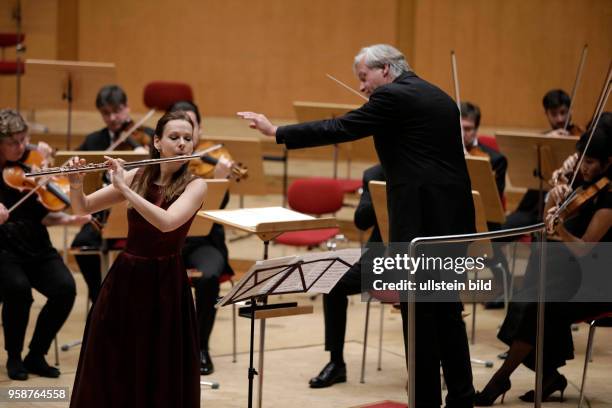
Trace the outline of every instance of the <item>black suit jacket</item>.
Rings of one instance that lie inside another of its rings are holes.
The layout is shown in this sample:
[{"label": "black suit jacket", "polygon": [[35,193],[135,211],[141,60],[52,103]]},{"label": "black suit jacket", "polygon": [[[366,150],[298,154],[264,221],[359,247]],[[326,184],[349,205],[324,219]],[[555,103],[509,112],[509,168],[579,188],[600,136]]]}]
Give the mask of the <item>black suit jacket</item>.
[{"label": "black suit jacket", "polygon": [[371,227],[374,227],[367,243],[377,243],[382,242],[382,237],[377,223],[376,216],[371,196],[369,190],[369,182],[373,180],[380,181],[385,181],[384,172],[381,165],[377,164],[365,170],[363,176],[363,191],[354,214],[354,224],[360,229],[364,231]]},{"label": "black suit jacket", "polygon": [[392,242],[407,242],[418,236],[425,236],[468,233],[474,232],[474,209],[471,194],[471,186],[464,157],[459,122],[459,112],[455,103],[448,95],[435,86],[421,79],[411,72],[405,72],[391,83],[378,87],[362,107],[335,119],[279,127],[277,131],[277,143],[285,143],[287,148],[310,147],[350,141],[373,135],[375,146],[387,180],[388,207],[390,219],[390,234]]},{"label": "black suit jacket", "polygon": [[[109,147],[111,143],[111,139],[110,134],[108,128],[104,127],[106,128],[101,129],[86,136],[85,140],[83,142],[78,148],[77,150],[90,151],[101,151],[105,150]],[[144,127],[144,132],[152,138],[154,134],[154,130],[148,127]],[[136,147],[141,145],[132,140],[131,147]]]},{"label": "black suit jacket", "polygon": [[500,198],[503,194],[505,189],[505,179],[508,163],[506,157],[499,152],[492,148],[486,145],[478,144],[478,148],[479,148],[489,156],[492,168],[495,173],[496,184]]}]

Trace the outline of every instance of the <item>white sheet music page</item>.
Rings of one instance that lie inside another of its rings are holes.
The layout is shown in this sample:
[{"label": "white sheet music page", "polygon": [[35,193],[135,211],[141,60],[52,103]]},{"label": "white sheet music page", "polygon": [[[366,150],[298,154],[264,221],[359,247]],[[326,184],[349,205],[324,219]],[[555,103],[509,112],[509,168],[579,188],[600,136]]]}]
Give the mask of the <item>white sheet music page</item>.
[{"label": "white sheet music page", "polygon": [[206,214],[235,225],[241,225],[250,228],[254,228],[259,224],[271,222],[296,221],[312,220],[314,217],[287,209],[282,207],[264,207],[262,208],[248,208],[232,210],[228,210],[206,211]]},{"label": "white sheet music page", "polygon": [[321,253],[312,253],[301,256],[304,262],[310,260],[321,259],[321,261],[303,265],[303,268],[307,284],[320,276],[313,286],[309,288],[308,292],[328,294],[350,267],[338,261],[333,262],[329,268],[325,270],[332,261],[324,260],[327,258],[339,258],[351,266],[357,262],[361,256],[361,248],[346,249]]}]

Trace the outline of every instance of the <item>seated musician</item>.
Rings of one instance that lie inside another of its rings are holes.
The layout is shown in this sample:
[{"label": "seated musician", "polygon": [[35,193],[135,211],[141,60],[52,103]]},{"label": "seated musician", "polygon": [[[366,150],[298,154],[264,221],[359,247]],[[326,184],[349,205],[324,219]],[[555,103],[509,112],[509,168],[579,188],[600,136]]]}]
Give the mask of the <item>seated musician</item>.
[{"label": "seated musician", "polygon": [[[103,151],[108,149],[120,136],[123,131],[127,131],[133,123],[130,117],[130,109],[127,102],[127,96],[123,89],[116,85],[110,85],[102,87],[96,96],[96,106],[106,126],[102,129],[89,134],[77,149],[81,151]],[[74,255],[80,270],[87,284],[90,300],[94,302],[99,292],[101,284],[101,269],[100,258],[96,255]],[[82,248],[99,249],[102,245],[102,238],[99,231],[90,224],[86,224],[75,237],[71,245],[74,248]],[[154,129],[143,127],[128,137],[125,142],[118,145],[116,150],[132,150],[145,152],[154,133]],[[108,210],[93,215],[103,223],[108,216]]]},{"label": "seated musician", "polygon": [[560,89],[554,89],[546,93],[542,101],[545,112],[545,114],[550,125],[550,130],[546,131],[546,135],[553,136],[580,136],[585,131],[581,127],[571,122],[571,116],[566,129],[565,124],[570,114],[569,110],[571,103],[571,98],[566,92]]},{"label": "seated musician", "polygon": [[[325,350],[330,351],[330,360],[318,375],[310,380],[309,384],[311,388],[321,388],[328,387],[334,384],[346,381],[346,366],[343,357],[343,351],[345,339],[348,300],[347,296],[362,293],[361,274],[361,260],[352,266],[342,277],[329,294],[324,294],[323,299],[325,326]],[[354,223],[359,229],[364,231],[373,227],[368,243],[379,243],[383,241],[376,221],[376,217],[369,189],[369,182],[373,180],[385,181],[385,176],[381,165],[378,164],[365,170],[363,177],[363,192],[354,215]]]},{"label": "seated musician", "polygon": [[[551,128],[546,134],[550,136],[575,136],[579,135],[584,131],[579,126],[572,124],[570,119],[567,129],[563,129],[570,113],[569,110],[571,99],[567,93],[559,89],[548,91],[542,101],[546,116]],[[521,227],[535,224],[541,221],[540,195],[539,191],[529,189],[521,200],[516,210],[508,216],[503,229]]]},{"label": "seated musician", "polygon": [[463,131],[464,144],[468,153],[477,156],[489,156],[492,168],[495,173],[495,179],[499,195],[502,197],[504,192],[506,174],[508,163],[506,157],[499,152],[485,145],[479,143],[477,135],[481,117],[481,113],[479,107],[469,102],[461,102],[461,123]]},{"label": "seated musician", "polygon": [[[562,216],[557,215],[557,206],[567,195],[568,191],[560,187],[554,188],[549,195],[547,223],[550,232],[554,232],[564,244],[550,244],[546,251],[546,287],[547,299],[551,299],[545,309],[543,372],[543,398],[544,402],[553,392],[560,391],[562,396],[568,381],[557,369],[573,358],[573,345],[571,333],[571,323],[606,312],[612,311],[612,303],[591,303],[569,302],[576,294],[584,278],[598,273],[609,274],[609,265],[582,262],[593,250],[592,242],[609,242],[612,238],[612,193],[609,183],[573,214]],[[499,339],[510,346],[507,358],[499,370],[495,373],[482,392],[475,396],[475,406],[491,406],[498,397],[511,388],[510,376],[521,363],[531,369],[535,370],[535,350],[537,311],[536,297],[538,286],[539,254],[534,250],[530,257],[522,289],[516,294],[498,335]],[[584,157],[580,170],[584,186],[592,185],[604,177],[611,178],[612,158],[612,139],[598,127],[586,152],[588,133],[583,135],[577,145],[578,150]],[[534,401],[534,392],[530,391],[520,397],[523,401]],[[589,265],[589,270],[582,271],[581,265]]]},{"label": "seated musician", "polygon": [[[102,151],[108,149],[115,140],[120,136],[123,131],[128,131],[134,121],[130,118],[130,109],[127,102],[127,96],[123,89],[116,85],[107,85],[100,89],[97,95],[95,103],[98,110],[106,126],[102,129],[87,135],[83,143],[79,146],[77,150],[93,151]],[[127,140],[115,149],[118,150],[141,150],[148,149],[148,145],[154,134],[154,130],[147,127],[143,127],[126,139]]]},{"label": "seated musician", "polygon": [[[0,300],[3,304],[2,317],[4,336],[4,346],[8,354],[6,367],[9,379],[27,381],[29,372],[46,377],[57,377],[61,374],[58,369],[47,364],[45,357],[53,340],[71,311],[75,296],[75,283],[72,275],[52,245],[46,226],[55,225],[81,225],[90,220],[90,216],[74,216],[61,212],[49,212],[33,194],[9,213],[8,209],[14,206],[28,191],[22,192],[9,186],[3,177],[0,181]],[[26,147],[28,140],[28,128],[23,118],[14,110],[0,109],[0,170],[22,163],[30,153]],[[22,361],[22,351],[32,303],[32,287],[48,298],[37,318],[27,356]]]},{"label": "seated musician", "polygon": [[[228,251],[225,241],[225,233],[223,225],[214,223],[208,236],[187,237],[182,252],[185,268],[193,268],[202,273],[201,278],[194,280],[196,309],[200,342],[200,375],[208,375],[214,373],[214,365],[209,352],[209,341],[216,315],[215,305],[218,297],[220,288],[219,279],[221,275],[234,273],[229,263],[228,256]],[[226,158],[222,156],[214,167],[195,161],[190,162],[189,167],[192,173],[201,177],[210,178],[227,178],[230,174],[232,162]],[[195,150],[202,150],[202,142],[199,137],[201,122],[201,116],[197,107],[193,102],[185,101],[178,101],[169,108],[169,112],[181,110],[186,112],[191,118],[195,125],[194,132],[194,145],[199,146]],[[221,208],[225,208],[229,200],[229,191],[222,201]],[[213,174],[208,174],[211,167]]]}]

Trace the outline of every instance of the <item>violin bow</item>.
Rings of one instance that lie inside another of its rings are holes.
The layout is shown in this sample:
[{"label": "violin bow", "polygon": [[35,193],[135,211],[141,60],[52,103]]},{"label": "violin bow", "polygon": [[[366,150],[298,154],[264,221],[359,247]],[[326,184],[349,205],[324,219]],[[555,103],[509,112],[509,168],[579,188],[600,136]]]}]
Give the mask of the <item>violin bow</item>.
[{"label": "violin bow", "polygon": [[460,113],[459,117],[459,121],[461,137],[461,146],[462,144],[464,154],[468,154],[464,141],[464,133],[461,121],[461,102],[460,97],[459,84],[457,70],[457,65],[456,58],[454,50],[451,50],[451,63],[452,75],[454,84],[455,96],[458,109]]},{"label": "violin bow", "polygon": [[330,79],[334,81],[346,89],[355,94],[366,101],[370,100],[369,99],[341,81],[331,75],[327,73],[326,72],[326,76]]},{"label": "violin bow", "polygon": [[608,74],[605,80],[601,90],[599,98],[592,116],[590,122],[588,122],[592,125],[597,113],[600,108],[605,92],[606,88],[612,79],[612,60],[611,58],[608,69]]},{"label": "violin bow", "polygon": [[567,131],[570,122],[572,110],[574,103],[575,97],[577,90],[582,74],[583,69],[588,51],[588,44],[585,44],[583,48],[579,65],[577,71],[576,76],[572,90],[571,95],[570,104],[568,108],[568,112],[566,120],[563,129]]},{"label": "violin bow", "polygon": [[[604,89],[603,97],[596,113],[593,124],[592,124],[587,142],[574,170],[571,182],[567,185],[572,186],[575,181],[578,172],[581,166],[584,157],[587,151],[591,141],[593,135],[596,129],[604,108],[606,104],[612,88],[611,89],[612,80],[610,79],[610,75],[608,75],[608,81]],[[570,198],[571,194],[558,206],[557,215],[560,213],[561,209]]]},{"label": "violin bow", "polygon": [[105,151],[112,151],[116,148],[128,138],[133,132],[139,128],[155,113],[155,109],[151,109],[147,114],[136,123],[127,131],[122,133]]}]

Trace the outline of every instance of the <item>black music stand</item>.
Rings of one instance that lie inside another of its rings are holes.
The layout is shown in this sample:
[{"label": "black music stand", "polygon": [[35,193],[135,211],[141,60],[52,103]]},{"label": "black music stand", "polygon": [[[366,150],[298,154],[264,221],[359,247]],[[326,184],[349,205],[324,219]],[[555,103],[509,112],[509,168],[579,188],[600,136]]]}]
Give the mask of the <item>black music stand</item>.
[{"label": "black music stand", "polygon": [[[357,262],[361,256],[361,248],[357,248],[316,253],[257,261],[247,273],[216,306],[220,307],[243,301],[249,300],[251,305],[239,309],[239,315],[251,319],[250,334],[250,351],[248,375],[248,408],[252,407],[254,376],[259,374],[254,367],[254,342],[255,320],[311,313],[313,309],[312,305],[306,306],[298,306],[297,302],[274,304],[267,304],[267,296],[294,293],[329,293],[339,280],[353,264]],[[264,353],[263,346],[258,352]],[[258,304],[258,299],[263,304]]]}]

